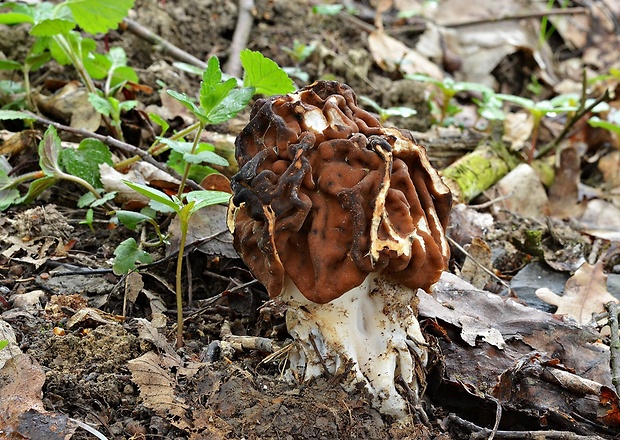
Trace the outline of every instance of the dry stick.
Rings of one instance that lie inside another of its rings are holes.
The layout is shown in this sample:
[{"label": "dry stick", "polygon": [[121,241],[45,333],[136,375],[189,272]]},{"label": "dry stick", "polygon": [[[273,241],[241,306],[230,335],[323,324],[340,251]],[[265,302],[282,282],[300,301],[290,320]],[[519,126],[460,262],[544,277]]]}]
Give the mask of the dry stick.
[{"label": "dry stick", "polygon": [[610,302],[605,305],[609,313],[610,339],[610,364],[612,376],[612,382],[615,387],[617,395],[620,395],[620,340],[618,319],[619,319],[617,303],[613,302]]},{"label": "dry stick", "polygon": [[[563,431],[550,430],[546,431],[496,431],[495,436],[496,439],[530,439],[535,440],[539,439],[556,440],[603,440],[602,437],[595,435],[580,435],[573,432]],[[487,439],[492,432],[491,429],[481,427],[469,421],[463,419],[454,414],[448,416],[449,421],[471,431],[470,439]]]},{"label": "dry stick", "polygon": [[511,21],[532,18],[542,18],[546,16],[588,14],[589,12],[588,8],[582,7],[577,7],[573,8],[551,9],[545,11],[529,12],[520,13],[512,15],[500,16],[500,17],[453,23],[445,23],[441,25],[450,28],[455,28],[472,26],[507,21]]},{"label": "dry stick", "polygon": [[[33,119],[42,124],[47,126],[51,125],[58,130],[68,132],[84,138],[94,138],[108,145],[119,149],[129,154],[140,156],[144,161],[169,174],[174,178],[180,180],[181,176],[177,172],[156,160],[147,152],[130,144],[120,141],[110,136],[105,136],[82,129],[78,129],[48,120],[31,112],[25,112]],[[190,188],[197,190],[205,189],[192,180],[188,179],[186,183]]]},{"label": "dry stick", "polygon": [[125,18],[122,23],[126,29],[149,42],[160,46],[165,51],[178,60],[198,67],[202,69],[206,69],[207,65],[206,63],[183,50],[131,19]]},{"label": "dry stick", "polygon": [[474,257],[463,247],[453,239],[450,237],[446,237],[450,244],[451,244],[468,257],[478,266],[485,272],[489,275],[495,279],[501,284],[508,289],[509,292],[513,292],[510,286],[489,269],[487,268]]},{"label": "dry stick", "polygon": [[253,25],[253,20],[252,11],[254,8],[254,0],[239,0],[237,21],[231,44],[228,51],[228,59],[224,67],[224,72],[233,77],[240,78],[242,74],[242,65],[240,59],[240,54],[242,50],[246,48]]}]

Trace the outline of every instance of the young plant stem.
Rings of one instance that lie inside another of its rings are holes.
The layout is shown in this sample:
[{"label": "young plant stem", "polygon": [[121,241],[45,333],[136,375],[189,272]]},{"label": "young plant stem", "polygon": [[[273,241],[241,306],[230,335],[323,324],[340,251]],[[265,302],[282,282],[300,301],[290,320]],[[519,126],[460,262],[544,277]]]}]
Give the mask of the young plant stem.
[{"label": "young plant stem", "polygon": [[536,150],[538,133],[541,121],[541,117],[534,115],[534,121],[532,130],[531,141],[531,145],[528,153],[527,162],[530,166],[534,158],[534,154]]},{"label": "young plant stem", "polygon": [[4,186],[0,187],[0,191],[2,191],[15,187],[21,183],[45,177],[45,173],[40,170],[38,171],[30,172],[16,177],[6,184]]},{"label": "young plant stem", "polygon": [[183,316],[182,293],[182,272],[184,253],[188,228],[188,223],[181,213],[179,215],[181,234],[177,258],[176,277],[176,285],[177,315],[177,330],[176,347],[179,348],[183,346]]},{"label": "young plant stem", "polygon": [[[97,93],[97,89],[92,79],[88,73],[82,61],[81,53],[75,53],[72,48],[70,43],[67,40],[64,35],[60,34],[53,37],[56,42],[64,53],[71,61],[81,79],[89,93]],[[118,131],[105,115],[101,115],[103,121],[109,131],[115,139],[120,137]],[[81,52],[81,48],[77,49]]]},{"label": "young plant stem", "polygon": [[[192,163],[186,162],[183,175],[181,181],[177,195],[178,198],[181,199],[184,190],[185,184],[188,178],[190,172],[191,164]],[[195,154],[200,138],[200,136],[204,128],[204,124],[199,123],[199,128],[196,133],[194,139],[192,147],[190,154]]]}]

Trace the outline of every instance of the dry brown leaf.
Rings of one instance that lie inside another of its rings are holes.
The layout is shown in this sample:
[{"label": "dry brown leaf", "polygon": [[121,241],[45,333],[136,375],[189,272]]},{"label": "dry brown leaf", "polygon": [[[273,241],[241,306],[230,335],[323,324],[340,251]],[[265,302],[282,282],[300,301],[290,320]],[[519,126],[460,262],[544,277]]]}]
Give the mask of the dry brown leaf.
[{"label": "dry brown leaf", "polygon": [[61,440],[70,438],[76,428],[68,425],[70,423],[67,416],[46,412],[42,402],[42,388],[45,381],[45,374],[41,366],[28,355],[20,354],[7,361],[0,371],[0,435],[5,439],[32,439]]},{"label": "dry brown leaf", "polygon": [[39,109],[45,113],[64,120],[69,120],[71,127],[83,129],[89,131],[94,132],[99,128],[101,121],[101,114],[96,111],[88,99],[88,91],[77,81],[71,81],[53,95],[49,96],[36,93],[32,94]]},{"label": "dry brown leaf", "polygon": [[549,206],[551,215],[564,218],[577,216],[581,213],[577,206],[578,202],[578,186],[580,182],[581,170],[581,158],[576,143],[572,142],[559,152],[559,162],[556,167],[555,179],[552,185],[549,189]]},{"label": "dry brown leaf", "polygon": [[555,314],[566,315],[574,319],[581,325],[587,324],[592,321],[592,315],[605,311],[604,305],[609,302],[619,302],[616,298],[609,293],[606,286],[607,276],[603,271],[603,263],[600,261],[593,266],[585,262],[566,283],[564,293],[561,297],[549,289],[543,288],[537,290],[536,295],[542,300],[550,304],[558,306]]},{"label": "dry brown leaf", "polygon": [[382,30],[375,30],[368,37],[369,50],[375,61],[383,70],[390,72],[398,70],[404,74],[411,74],[420,73],[428,75],[439,80],[443,80],[443,75],[442,71],[437,65],[426,58],[413,49],[407,46],[398,40],[389,36]]},{"label": "dry brown leaf", "polygon": [[128,367],[131,372],[133,382],[139,386],[141,397],[145,406],[153,410],[159,415],[168,419],[176,427],[183,430],[187,430],[192,426],[187,417],[187,411],[189,407],[180,398],[176,396],[174,388],[175,381],[168,371],[161,366],[162,360],[159,355],[151,351],[138,358],[128,361]]},{"label": "dry brown leaf", "polygon": [[474,236],[467,248],[469,254],[466,258],[461,271],[461,277],[474,286],[480,289],[484,289],[485,285],[492,279],[489,273],[482,268],[481,265],[487,269],[492,268],[492,261],[491,250],[487,243],[479,237]]}]

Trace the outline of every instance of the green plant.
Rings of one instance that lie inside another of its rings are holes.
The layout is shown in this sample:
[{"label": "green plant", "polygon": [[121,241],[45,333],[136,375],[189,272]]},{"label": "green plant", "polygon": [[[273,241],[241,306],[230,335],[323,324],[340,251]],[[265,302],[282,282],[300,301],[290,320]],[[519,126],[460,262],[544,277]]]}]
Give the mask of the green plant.
[{"label": "green plant", "polygon": [[[102,94],[105,99],[110,101],[109,105],[103,105],[100,101],[96,109],[104,114],[104,121],[115,137],[122,138],[122,134],[115,119],[116,113],[130,106],[121,107],[113,102],[113,93],[127,81],[137,82],[137,76],[134,70],[126,65],[126,57],[122,48],[112,48],[108,54],[104,55],[95,52],[96,44],[94,40],[83,36],[74,29],[78,26],[84,31],[91,34],[104,33],[118,26],[133,5],[134,0],[117,0],[113,2],[102,0],[66,0],[55,5],[49,2],[44,2],[33,5],[11,2],[1,6],[9,11],[0,15],[0,23],[5,24],[28,23],[32,25],[30,32],[36,39],[27,56],[23,65],[15,62],[4,64],[4,68],[20,69],[24,76],[24,87],[31,109],[29,75],[32,70],[36,70],[52,58],[62,65],[72,64],[78,75],[90,94]],[[104,92],[98,91],[93,80],[106,78]],[[111,124],[107,117],[114,118]]]},{"label": "green plant", "polygon": [[[176,213],[179,219],[181,233],[176,271],[177,327],[177,347],[183,345],[182,271],[183,257],[190,217],[203,207],[228,202],[230,194],[217,191],[195,191],[183,193],[193,163],[210,163],[226,165],[227,161],[211,151],[208,144],[199,143],[201,133],[207,125],[219,124],[228,120],[238,114],[255,94],[281,94],[295,90],[291,80],[276,63],[257,52],[246,50],[241,52],[241,59],[244,70],[243,86],[239,87],[236,78],[224,79],[220,67],[219,60],[215,57],[210,58],[203,73],[198,102],[184,94],[169,90],[168,93],[191,111],[199,121],[194,127],[195,133],[193,142],[185,142],[174,139],[159,139],[159,141],[183,157],[185,163],[181,182],[176,196],[169,196],[158,190],[142,185],[126,181],[126,185],[150,199],[150,207],[158,211]],[[125,241],[115,260],[116,271],[132,271],[136,261],[143,261],[149,257],[134,241]],[[119,220],[130,227],[142,221],[151,221],[150,217],[140,214],[130,215],[124,212],[120,212]],[[167,124],[160,120],[156,120],[163,130],[167,131]]]},{"label": "green plant", "polygon": [[368,97],[364,96],[360,96],[359,99],[362,102],[373,108],[378,113],[381,123],[383,123],[393,116],[398,116],[406,118],[411,117],[417,114],[416,110],[411,108],[402,106],[394,107],[390,107],[386,109],[382,108],[377,102]]},{"label": "green plant", "polygon": [[438,88],[442,95],[441,100],[441,106],[439,111],[439,115],[437,119],[440,124],[443,124],[446,118],[460,111],[460,108],[452,104],[452,100],[458,93],[466,91],[474,91],[491,96],[494,92],[488,87],[481,84],[468,82],[458,82],[449,77],[439,80],[424,74],[414,74],[412,75],[406,75],[406,78],[413,80],[432,84]]},{"label": "green plant", "polygon": [[[151,199],[151,206],[160,211],[165,210],[176,213],[179,219],[181,232],[179,248],[177,259],[176,274],[177,325],[177,347],[183,346],[183,318],[182,295],[182,268],[184,252],[189,224],[190,219],[193,214],[205,207],[216,204],[227,203],[231,195],[228,193],[217,191],[194,191],[184,194],[179,197],[175,196],[169,196],[160,191],[147,186],[125,181],[126,185],[143,195]],[[146,258],[144,253],[137,253],[139,258]],[[134,254],[131,258],[135,258]]]},{"label": "green plant", "polygon": [[9,342],[8,340],[0,340],[0,350],[1,350],[8,346]]},{"label": "green plant", "polygon": [[533,119],[533,127],[531,137],[531,143],[527,158],[528,163],[532,162],[536,150],[538,133],[541,121],[544,116],[551,114],[574,112],[578,110],[578,105],[565,101],[561,97],[557,97],[552,100],[544,100],[536,102],[530,99],[513,95],[501,94],[494,95],[501,100],[513,103],[527,110],[531,115]]}]

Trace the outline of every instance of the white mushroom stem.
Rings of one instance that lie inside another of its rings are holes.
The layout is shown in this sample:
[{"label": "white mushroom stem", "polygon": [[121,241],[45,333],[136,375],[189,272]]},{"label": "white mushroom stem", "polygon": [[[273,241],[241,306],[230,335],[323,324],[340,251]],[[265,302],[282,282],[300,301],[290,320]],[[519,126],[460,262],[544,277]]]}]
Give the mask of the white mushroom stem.
[{"label": "white mushroom stem", "polygon": [[427,348],[415,314],[416,291],[391,282],[372,272],[360,286],[349,291],[337,299],[325,304],[317,304],[309,301],[301,294],[291,280],[287,278],[280,298],[289,305],[286,318],[288,330],[296,341],[296,348],[290,356],[291,371],[300,380],[306,381],[324,374],[337,375],[344,374],[350,389],[359,383],[364,384],[373,398],[373,405],[382,413],[401,419],[409,414],[407,402],[396,389],[396,379],[400,376],[417,397],[424,385],[424,370],[427,360]]}]

